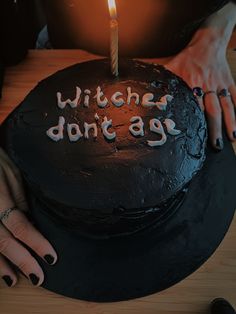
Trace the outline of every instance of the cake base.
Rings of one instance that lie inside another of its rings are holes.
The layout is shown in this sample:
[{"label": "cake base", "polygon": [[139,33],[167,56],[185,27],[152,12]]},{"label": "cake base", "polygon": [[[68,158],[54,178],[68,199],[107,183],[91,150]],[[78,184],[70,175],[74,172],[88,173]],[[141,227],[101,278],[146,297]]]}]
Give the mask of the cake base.
[{"label": "cake base", "polygon": [[[60,224],[67,226],[71,233],[74,229],[85,235],[97,238],[104,238],[135,233],[174,212],[177,208],[170,205],[176,202],[177,195],[183,191],[198,170],[202,167],[205,157],[206,132],[207,128],[205,118],[189,86],[180,78],[160,65],[125,59],[119,60],[119,77],[115,78],[111,76],[109,59],[101,59],[76,64],[57,72],[41,81],[9,116],[6,120],[0,134],[4,139],[6,152],[22,173],[27,187],[44,203],[42,207]],[[111,123],[109,130],[115,138],[110,138],[103,126]],[[123,97],[119,104],[113,97],[122,93]],[[92,124],[95,129],[88,132],[88,125]],[[71,138],[72,127],[77,139]],[[139,119],[139,124],[130,122],[135,118]],[[62,134],[58,137],[59,123]],[[107,101],[100,103],[103,97],[107,97]],[[90,94],[89,100],[84,98]]]},{"label": "cake base", "polygon": [[48,266],[36,254],[32,252],[44,270],[45,280],[42,285],[44,288],[65,296],[95,302],[111,302],[127,300],[152,294],[172,286],[192,273],[206,261],[216,249],[224,237],[232,221],[236,206],[235,190],[236,182],[236,158],[230,143],[225,139],[225,149],[220,153],[213,152],[208,148],[207,159],[203,168],[191,182],[185,201],[175,214],[161,225],[132,236],[107,240],[98,240],[86,238],[78,234],[70,232],[53,222],[40,207],[41,205],[31,196],[31,217],[38,229],[54,246],[58,254],[58,262],[53,266]]}]

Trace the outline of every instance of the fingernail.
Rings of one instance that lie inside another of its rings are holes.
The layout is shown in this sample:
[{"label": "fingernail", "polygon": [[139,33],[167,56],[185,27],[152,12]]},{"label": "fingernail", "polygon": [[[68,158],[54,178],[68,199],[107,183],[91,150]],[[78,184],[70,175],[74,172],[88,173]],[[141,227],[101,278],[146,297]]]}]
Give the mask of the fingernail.
[{"label": "fingernail", "polygon": [[29,275],[30,279],[33,285],[37,285],[39,281],[39,277],[32,273],[30,274]]},{"label": "fingernail", "polygon": [[222,150],[224,147],[223,139],[222,138],[218,138],[216,141],[216,147],[218,150]]},{"label": "fingernail", "polygon": [[54,263],[55,259],[51,254],[46,254],[44,257],[44,258],[48,264],[52,265]]},{"label": "fingernail", "polygon": [[11,287],[13,282],[13,281],[10,276],[6,275],[2,276],[3,281],[4,280],[8,287]]},{"label": "fingernail", "polygon": [[236,131],[233,132],[233,136],[236,140]]}]

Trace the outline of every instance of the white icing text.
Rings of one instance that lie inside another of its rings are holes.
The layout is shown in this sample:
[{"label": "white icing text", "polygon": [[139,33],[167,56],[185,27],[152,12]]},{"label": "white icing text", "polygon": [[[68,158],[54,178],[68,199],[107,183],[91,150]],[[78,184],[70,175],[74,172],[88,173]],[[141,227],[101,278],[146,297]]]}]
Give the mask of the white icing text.
[{"label": "white icing text", "polygon": [[[109,104],[111,104],[118,108],[122,107],[124,104],[131,105],[131,103],[136,106],[140,105],[146,108],[156,107],[159,111],[166,111],[168,104],[173,100],[173,96],[166,94],[156,101],[154,94],[150,93],[145,93],[142,97],[130,87],[126,87],[126,95],[119,91],[116,92],[108,99],[100,86],[97,87],[95,93],[88,89],[82,91],[80,87],[77,86],[75,90],[75,97],[72,99],[63,97],[61,92],[57,92],[56,96],[57,100],[57,106],[62,110],[69,106],[74,109],[81,105],[85,108],[90,108],[91,99],[94,99],[99,108],[104,108]],[[61,115],[56,125],[48,129],[46,133],[49,138],[56,142],[63,140],[66,132],[70,142],[77,142],[82,138],[88,141],[90,138],[97,139],[100,130],[106,140],[110,141],[114,141],[117,136],[112,120],[106,116],[100,116],[96,112],[93,121],[81,123],[76,121],[78,123],[66,123],[65,118]],[[165,144],[167,140],[167,134],[173,136],[179,135],[182,132],[176,128],[175,122],[171,119],[167,118],[162,121],[158,118],[150,119],[148,128],[151,133],[155,133],[157,136],[157,140],[147,140],[147,145],[154,147],[161,146]],[[141,116],[134,116],[130,118],[130,124],[128,127],[128,132],[134,137],[141,137],[145,136],[145,124]]]},{"label": "white icing text", "polygon": [[[58,124],[47,131],[47,136],[56,142],[64,138],[64,131],[67,130],[67,134],[71,142],[76,142],[83,137],[86,139],[93,138],[97,138],[98,134],[98,125],[95,123],[90,123],[84,122],[83,126],[84,132],[83,134],[81,130],[82,128],[79,124],[73,123],[74,124],[67,123],[67,126],[65,126],[65,120],[63,116],[60,116],[59,119]],[[165,119],[163,123],[159,119],[155,118],[150,120],[149,125],[149,130],[154,133],[158,134],[161,138],[155,141],[148,140],[147,144],[152,147],[165,145],[167,138],[166,132],[170,135],[178,135],[182,131],[175,129],[175,124],[173,120],[169,119]],[[144,124],[143,119],[139,116],[135,116],[130,119],[130,123],[129,130],[130,134],[135,137],[141,137],[145,135]],[[112,119],[109,120],[106,115],[102,122],[100,127],[103,135],[107,140],[114,140],[116,137],[116,132],[109,130],[113,127],[112,124]],[[167,130],[164,130],[163,124],[165,125]]]},{"label": "white icing text", "polygon": [[57,104],[60,109],[64,109],[68,104],[71,108],[75,108],[82,104],[84,107],[89,108],[91,99],[95,99],[96,103],[99,108],[104,108],[110,103],[117,107],[121,107],[125,104],[131,105],[132,100],[136,106],[141,104],[144,107],[156,107],[161,110],[165,111],[168,103],[173,100],[173,96],[168,94],[163,96],[160,100],[154,101],[154,93],[145,93],[142,97],[137,93],[132,91],[132,87],[127,87],[126,91],[126,95],[119,91],[115,92],[110,98],[110,101],[105,95],[100,86],[97,87],[96,92],[94,96],[92,94],[92,90],[86,89],[82,92],[81,88],[77,86],[75,92],[75,99],[68,99],[62,100],[62,96],[61,92],[57,92]]}]

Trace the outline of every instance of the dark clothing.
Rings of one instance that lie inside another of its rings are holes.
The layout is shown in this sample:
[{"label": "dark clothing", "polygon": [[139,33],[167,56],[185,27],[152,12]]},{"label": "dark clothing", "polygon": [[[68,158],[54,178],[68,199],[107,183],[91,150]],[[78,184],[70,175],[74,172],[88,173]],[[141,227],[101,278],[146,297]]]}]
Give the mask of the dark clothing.
[{"label": "dark clothing", "polygon": [[[116,1],[118,15],[119,27],[119,54],[132,57],[159,57],[172,55],[177,53],[182,50],[190,40],[195,32],[201,24],[209,15],[223,7],[230,1],[224,0],[122,0]],[[80,48],[100,54],[105,55],[109,55],[109,17],[107,1],[89,0],[59,0],[42,0],[47,15],[48,25],[48,30],[51,43],[54,48]]]},{"label": "dark clothing", "polygon": [[[209,15],[224,6],[224,5],[230,1],[224,0],[131,0],[119,1],[117,3],[119,15],[120,45],[120,53],[129,56],[150,56],[154,57],[171,55],[180,51],[189,41],[196,30]],[[98,53],[105,54],[109,54],[109,29],[108,25],[109,21],[108,10],[106,1],[94,0],[49,0],[41,0],[45,11],[51,43],[54,48],[77,48],[86,49]],[[36,18],[34,5],[36,1],[30,0],[19,0],[15,2],[14,0],[0,0],[0,59],[5,65],[17,63],[25,56],[27,49],[35,46],[38,31],[35,22]],[[141,24],[139,19],[144,16],[148,25],[147,31]],[[163,6],[165,3],[165,10],[161,11],[157,5]],[[87,30],[82,23],[88,21]],[[153,18],[149,20],[149,16],[154,12]],[[99,42],[94,42],[97,36]],[[138,32],[134,33],[136,27]],[[89,3],[92,5],[88,8]]]},{"label": "dark clothing", "polygon": [[0,3],[0,60],[6,65],[16,64],[23,59],[27,52],[28,48],[33,48],[37,37],[37,32],[40,30],[36,28],[35,20],[35,14],[36,14],[33,0],[20,0],[16,1],[12,0],[1,0]]}]

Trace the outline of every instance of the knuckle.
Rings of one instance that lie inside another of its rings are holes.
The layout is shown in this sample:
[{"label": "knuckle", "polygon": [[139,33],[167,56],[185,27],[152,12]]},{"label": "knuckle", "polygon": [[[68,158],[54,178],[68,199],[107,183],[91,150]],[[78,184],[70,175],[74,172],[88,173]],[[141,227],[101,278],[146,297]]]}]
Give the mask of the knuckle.
[{"label": "knuckle", "polygon": [[19,239],[22,240],[23,240],[27,239],[29,232],[28,232],[29,230],[27,222],[21,221],[17,221],[11,226],[11,230],[14,236]]},{"label": "knuckle", "polygon": [[20,263],[19,261],[17,265],[24,273],[28,274],[26,273],[30,272],[30,263],[28,259],[25,259],[21,260]]},{"label": "knuckle", "polygon": [[6,251],[10,244],[11,239],[10,237],[7,237],[0,239],[0,253],[4,253]]}]

